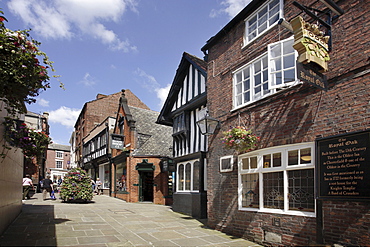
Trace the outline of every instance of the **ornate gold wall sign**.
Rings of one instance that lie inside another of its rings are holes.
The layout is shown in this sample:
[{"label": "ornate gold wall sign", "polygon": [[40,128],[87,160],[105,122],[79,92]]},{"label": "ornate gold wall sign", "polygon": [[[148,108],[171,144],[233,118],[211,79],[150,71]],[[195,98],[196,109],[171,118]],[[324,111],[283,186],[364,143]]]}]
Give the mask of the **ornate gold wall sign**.
[{"label": "ornate gold wall sign", "polygon": [[321,72],[325,72],[328,71],[328,66],[327,62],[330,60],[329,53],[328,44],[329,36],[324,36],[323,32],[319,30],[317,25],[305,22],[301,16],[297,16],[297,17],[291,20],[290,23],[293,29],[295,42],[293,46],[297,51],[299,55],[297,61],[304,64],[314,62],[322,68]]}]

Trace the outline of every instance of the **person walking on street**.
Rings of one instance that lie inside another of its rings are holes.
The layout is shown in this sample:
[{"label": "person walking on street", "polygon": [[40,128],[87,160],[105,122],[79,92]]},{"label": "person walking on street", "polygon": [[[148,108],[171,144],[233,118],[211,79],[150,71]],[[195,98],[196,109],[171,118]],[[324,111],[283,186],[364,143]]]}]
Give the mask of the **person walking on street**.
[{"label": "person walking on street", "polygon": [[100,178],[97,178],[97,180],[95,184],[96,184],[96,191],[97,195],[100,195],[102,192],[102,181],[101,183]]},{"label": "person walking on street", "polygon": [[46,179],[43,180],[42,186],[43,200],[46,200],[46,194],[49,193],[50,197],[53,190],[53,184],[52,179],[51,181],[49,174]]},{"label": "person walking on street", "polygon": [[25,198],[30,199],[29,193],[31,186],[33,190],[34,188],[31,178],[30,180],[30,175],[27,174],[23,180],[23,197],[22,201],[26,200],[27,199]]}]

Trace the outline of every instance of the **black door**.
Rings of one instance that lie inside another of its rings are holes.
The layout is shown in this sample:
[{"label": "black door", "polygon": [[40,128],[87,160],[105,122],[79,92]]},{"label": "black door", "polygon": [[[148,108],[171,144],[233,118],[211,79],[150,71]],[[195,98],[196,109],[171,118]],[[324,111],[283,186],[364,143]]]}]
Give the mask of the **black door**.
[{"label": "black door", "polygon": [[140,186],[139,197],[139,201],[149,201],[153,202],[153,172],[145,171],[141,171],[140,174]]}]

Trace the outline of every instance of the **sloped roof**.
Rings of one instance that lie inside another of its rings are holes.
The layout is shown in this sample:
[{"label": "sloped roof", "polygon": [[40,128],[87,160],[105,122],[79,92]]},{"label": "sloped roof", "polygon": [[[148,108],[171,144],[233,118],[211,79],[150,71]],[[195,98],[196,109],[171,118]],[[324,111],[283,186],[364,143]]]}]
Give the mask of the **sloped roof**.
[{"label": "sloped roof", "polygon": [[161,125],[155,123],[158,116],[158,112],[135,107],[131,106],[128,106],[131,114],[135,122],[136,130],[141,141],[142,145],[133,152],[133,155],[146,155],[167,156],[171,156],[172,154],[169,149],[172,145],[172,129],[173,128]]},{"label": "sloped roof", "polygon": [[[171,126],[172,124],[172,120],[170,114],[173,108],[174,103],[177,101],[177,97],[180,90],[182,86],[184,79],[188,73],[188,69],[191,64],[201,72],[203,76],[207,77],[207,62],[195,56],[188,53],[184,52],[173,81],[168,95],[166,100],[163,106],[156,122],[160,124]],[[206,95],[201,96],[204,97],[204,101],[206,101]]]},{"label": "sloped roof", "polygon": [[69,145],[65,145],[54,143],[50,144],[48,146],[49,151],[50,150],[54,150],[67,151],[69,152],[71,147]]}]

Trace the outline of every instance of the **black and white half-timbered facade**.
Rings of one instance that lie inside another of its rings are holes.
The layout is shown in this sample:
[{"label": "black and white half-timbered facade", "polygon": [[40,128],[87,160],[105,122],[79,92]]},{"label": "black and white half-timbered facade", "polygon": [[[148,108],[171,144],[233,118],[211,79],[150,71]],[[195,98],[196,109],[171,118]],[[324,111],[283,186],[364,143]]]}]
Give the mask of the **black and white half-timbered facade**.
[{"label": "black and white half-timbered facade", "polygon": [[157,123],[173,127],[173,157],[176,168],[174,183],[175,191],[173,195],[173,210],[187,214],[197,218],[207,218],[207,200],[206,189],[207,191],[206,166],[207,137],[202,135],[196,123],[199,119],[205,115],[206,111],[206,61],[184,52],[166,101],[162,109],[158,118]]}]

